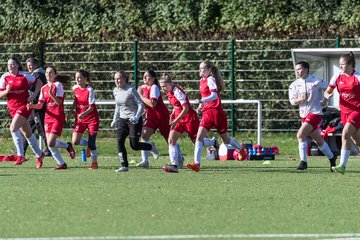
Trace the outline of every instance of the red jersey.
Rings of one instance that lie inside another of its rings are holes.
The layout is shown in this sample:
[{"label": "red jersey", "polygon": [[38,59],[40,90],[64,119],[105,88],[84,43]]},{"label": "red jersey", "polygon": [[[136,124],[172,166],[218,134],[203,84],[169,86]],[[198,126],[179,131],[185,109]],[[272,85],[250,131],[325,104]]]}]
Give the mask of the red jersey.
[{"label": "red jersey", "polygon": [[99,116],[95,103],[95,96],[93,88],[90,86],[85,87],[87,88],[82,88],[78,85],[74,85],[73,88],[75,98],[76,108],[76,118],[74,119],[78,120],[78,115],[86,111],[89,107],[93,107],[93,111],[91,112],[83,118],[80,121],[84,123],[97,122],[99,121]]},{"label": "red jersey", "polygon": [[[211,76],[207,77],[209,78],[202,78],[200,81],[200,93],[202,97],[203,98],[207,97],[211,95],[211,92],[215,92],[218,93],[217,85],[216,84],[216,80]],[[209,109],[222,109],[221,105],[221,101],[219,95],[218,95],[217,99],[209,102],[203,103],[203,105],[202,112],[203,112]]]},{"label": "red jersey", "polygon": [[173,118],[175,119],[182,111],[184,106],[188,105],[189,106],[189,110],[185,116],[181,119],[181,121],[186,120],[190,115],[195,114],[196,116],[196,112],[191,108],[190,103],[186,94],[184,91],[184,90],[177,86],[174,86],[171,92],[167,92],[166,94],[169,100],[169,102],[173,107],[174,105],[174,114]]},{"label": "red jersey", "polygon": [[29,94],[28,90],[30,85],[32,85],[36,82],[36,78],[32,75],[26,72],[24,72],[20,71],[16,76],[14,76],[9,73],[8,72],[3,74],[0,79],[0,91],[1,91],[5,90],[7,85],[11,85],[11,89],[9,92],[6,97],[7,99],[7,104],[9,111],[10,112],[12,116],[16,115],[11,113],[16,113],[16,110],[25,105],[25,107],[28,102],[27,99],[29,98]]},{"label": "red jersey", "polygon": [[354,111],[360,112],[360,73],[355,71],[350,75],[346,75],[348,74],[342,73],[338,74],[332,77],[329,84],[329,87],[334,89],[336,86],[339,93],[339,104],[341,112],[346,114],[350,113]]},{"label": "red jersey", "polygon": [[157,118],[162,118],[163,115],[169,116],[169,112],[165,104],[164,103],[158,87],[155,83],[149,89],[147,85],[141,85],[142,91],[142,95],[147,98],[151,100],[156,100],[157,104],[152,108],[148,106],[145,103],[145,108],[147,116],[150,117],[155,114]]},{"label": "red jersey", "polygon": [[61,100],[61,104],[59,106],[58,104],[54,102],[53,98],[50,96],[49,91],[49,85],[47,84],[42,87],[41,90],[39,98],[39,102],[44,103],[46,103],[46,107],[45,118],[44,122],[46,123],[55,122],[65,122],[64,106],[63,101],[64,103],[64,92],[63,85],[59,82],[55,82],[53,83],[52,84],[52,93]]}]

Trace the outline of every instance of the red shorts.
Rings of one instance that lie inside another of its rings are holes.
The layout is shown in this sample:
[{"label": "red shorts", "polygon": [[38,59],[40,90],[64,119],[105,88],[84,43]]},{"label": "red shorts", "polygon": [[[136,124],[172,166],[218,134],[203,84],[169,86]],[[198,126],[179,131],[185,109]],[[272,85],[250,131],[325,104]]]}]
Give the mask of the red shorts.
[{"label": "red shorts", "polygon": [[320,128],[320,126],[323,120],[323,116],[322,115],[312,114],[311,113],[309,114],[304,118],[302,118],[302,123],[306,122],[306,123],[310,124],[313,128],[313,132],[316,129]]},{"label": "red shorts", "polygon": [[61,136],[62,130],[65,122],[64,121],[60,122],[55,121],[51,121],[49,122],[45,122],[44,127],[45,133],[52,134],[59,136]]},{"label": "red shorts", "polygon": [[32,109],[27,109],[26,105],[24,105],[16,109],[9,109],[10,114],[13,118],[16,114],[18,114],[26,118],[27,119],[28,119],[32,112]]},{"label": "red shorts", "polygon": [[345,126],[346,123],[350,123],[351,124],[357,129],[359,129],[360,127],[360,112],[353,111],[353,112],[347,114],[342,112],[341,113],[341,120],[344,126]]},{"label": "red shorts", "polygon": [[78,121],[77,121],[74,126],[73,132],[83,134],[88,128],[89,135],[96,135],[99,129],[99,121],[84,122]]},{"label": "red shorts", "polygon": [[225,112],[221,109],[209,109],[202,113],[202,119],[200,125],[200,126],[205,128],[209,132],[214,125],[217,130],[217,132],[220,134],[226,133],[228,129],[227,116]]},{"label": "red shorts", "polygon": [[168,139],[170,131],[169,119],[169,115],[163,116],[160,118],[154,115],[148,115],[147,113],[147,117],[144,122],[143,127],[145,127],[150,128],[154,130],[154,132],[158,129],[163,137],[166,139]]},{"label": "red shorts", "polygon": [[195,112],[194,114],[189,114],[185,115],[185,117],[180,120],[172,130],[176,131],[182,134],[186,131],[191,139],[195,139],[197,135],[197,133],[199,126],[199,119]]}]

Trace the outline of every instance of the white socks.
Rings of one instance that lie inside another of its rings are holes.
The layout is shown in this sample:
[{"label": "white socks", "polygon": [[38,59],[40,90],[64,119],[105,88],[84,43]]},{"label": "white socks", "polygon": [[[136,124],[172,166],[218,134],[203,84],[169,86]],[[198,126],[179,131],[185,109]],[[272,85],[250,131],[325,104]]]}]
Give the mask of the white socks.
[{"label": "white socks", "polygon": [[55,147],[60,148],[66,148],[70,145],[66,142],[63,142],[59,140],[56,140],[55,145]]},{"label": "white socks", "polygon": [[11,132],[12,138],[15,145],[17,151],[17,155],[20,156],[24,156],[24,147],[23,143],[22,136],[21,132],[19,130],[15,132]]},{"label": "white socks", "polygon": [[346,166],[347,163],[351,152],[350,150],[345,150],[341,149],[340,163],[341,165]]},{"label": "white socks", "polygon": [[66,163],[64,161],[64,160],[61,155],[57,147],[48,147],[50,151],[51,152],[53,157],[58,164],[59,165]]},{"label": "white socks", "polygon": [[322,153],[330,159],[334,157],[334,156],[329,147],[327,143],[326,144],[325,140],[322,146],[319,146],[319,150],[320,149]]},{"label": "white socks", "polygon": [[169,155],[171,164],[176,165],[178,165],[178,159],[179,161],[178,156],[179,158],[178,154],[179,155],[177,146],[175,145],[176,146],[172,145],[169,145]]},{"label": "white socks", "polygon": [[305,141],[301,141],[303,142],[299,142],[299,151],[300,161],[308,162],[307,161],[306,151],[307,149],[307,142]]},{"label": "white socks", "polygon": [[200,165],[200,164],[202,153],[203,142],[201,142],[197,140],[195,142],[194,159],[194,162],[199,165]]},{"label": "white socks", "polygon": [[34,134],[32,134],[30,138],[27,138],[28,143],[31,148],[35,154],[36,154],[38,158],[39,157],[42,155],[42,151],[39,147],[37,140]]},{"label": "white socks", "polygon": [[88,145],[88,141],[82,138],[81,137],[79,145],[82,146],[87,146]]},{"label": "white socks", "polygon": [[92,162],[97,162],[98,154],[98,150],[96,149],[94,150],[92,150],[90,151],[91,155]]},{"label": "white socks", "polygon": [[[148,159],[150,151],[146,150],[141,150],[142,161],[144,162],[148,162]],[[142,141],[145,143],[152,144],[148,141]]]}]

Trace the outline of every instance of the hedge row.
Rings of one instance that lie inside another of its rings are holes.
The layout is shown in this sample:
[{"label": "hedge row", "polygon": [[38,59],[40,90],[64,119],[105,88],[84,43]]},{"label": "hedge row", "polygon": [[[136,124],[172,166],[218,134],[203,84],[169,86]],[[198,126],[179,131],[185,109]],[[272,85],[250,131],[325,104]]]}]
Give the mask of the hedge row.
[{"label": "hedge row", "polygon": [[150,0],[124,0],[120,1],[100,0],[42,0],[38,1],[26,0],[5,0],[0,6],[0,38],[2,42],[13,41],[77,41],[127,41],[136,38],[140,40],[190,40],[242,38],[312,38],[341,36],[353,37],[360,25],[360,5],[358,1],[348,0],[323,0],[319,1],[297,0],[284,0],[280,1],[270,0],[244,0],[240,1],[218,0],[170,0],[166,1]]}]

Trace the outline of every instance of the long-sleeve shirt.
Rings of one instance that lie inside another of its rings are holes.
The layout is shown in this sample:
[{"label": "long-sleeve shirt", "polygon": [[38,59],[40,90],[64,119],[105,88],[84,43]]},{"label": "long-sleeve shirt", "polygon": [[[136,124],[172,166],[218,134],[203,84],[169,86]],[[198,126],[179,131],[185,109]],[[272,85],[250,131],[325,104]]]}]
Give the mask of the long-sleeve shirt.
[{"label": "long-sleeve shirt", "polygon": [[141,116],[142,113],[144,109],[144,106],[142,101],[136,90],[131,86],[127,83],[122,89],[118,88],[114,88],[113,93],[115,99],[116,107],[115,106],[114,120],[118,120],[120,118],[124,119],[128,119],[136,115]]}]

